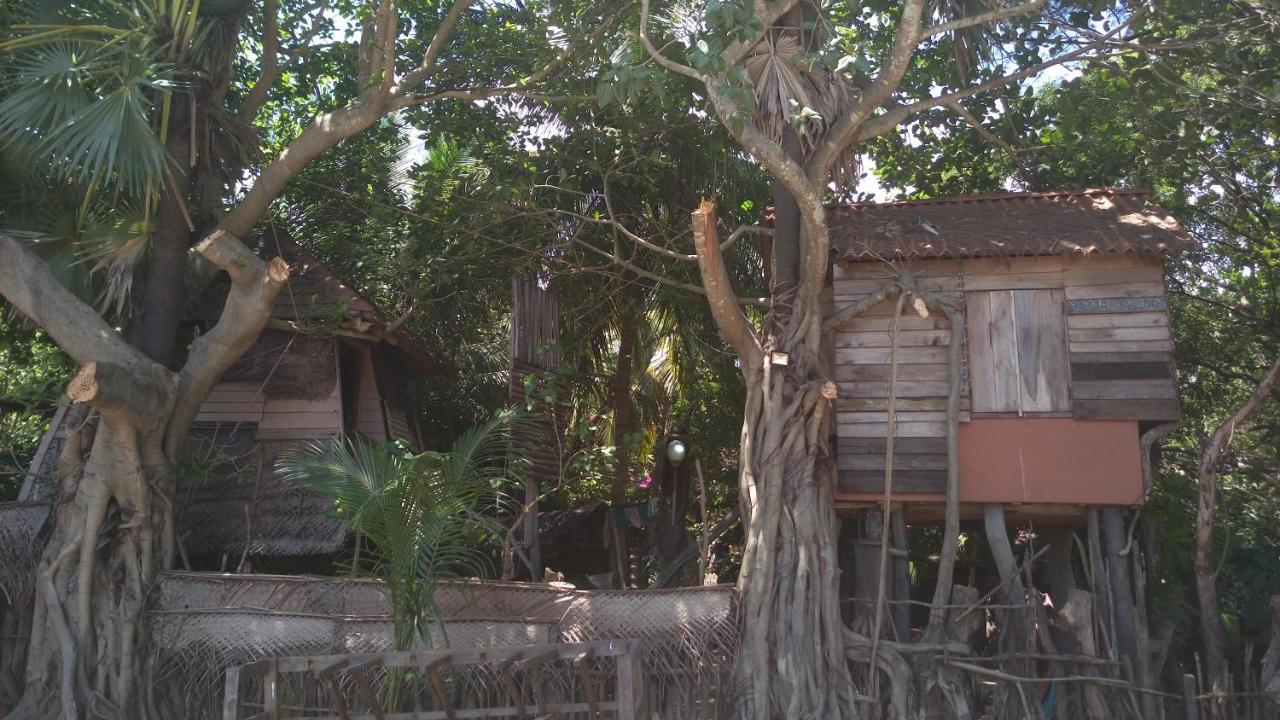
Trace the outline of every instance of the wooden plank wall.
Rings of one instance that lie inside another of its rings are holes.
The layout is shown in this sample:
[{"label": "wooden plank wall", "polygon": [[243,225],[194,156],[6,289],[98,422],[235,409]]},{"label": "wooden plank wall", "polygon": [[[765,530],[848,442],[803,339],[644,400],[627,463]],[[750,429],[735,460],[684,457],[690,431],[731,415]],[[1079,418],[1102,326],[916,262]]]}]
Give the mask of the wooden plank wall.
[{"label": "wooden plank wall", "polygon": [[1179,418],[1179,408],[1173,360],[1173,345],[1161,263],[1157,260],[1148,260],[1108,273],[1076,273],[1066,288],[1065,310],[1070,354],[1074,417],[1081,419],[1100,419],[1152,421],[1171,421]]},{"label": "wooden plank wall", "polygon": [[[264,383],[260,381],[240,382],[224,382],[217,384],[195,418],[195,423],[208,424],[218,423],[223,424],[245,423],[257,425],[256,437],[260,440],[280,440],[305,439],[340,434],[342,426],[341,418],[340,383],[335,380],[328,397],[313,400],[305,399],[269,398],[262,391]],[[336,341],[330,351],[337,352]]]},{"label": "wooden plank wall", "polygon": [[356,431],[372,441],[379,442],[389,439],[382,401],[376,380],[375,370],[370,351],[362,347],[360,354],[360,376],[358,384],[358,395],[355,427]]},{"label": "wooden plank wall", "polygon": [[[841,391],[837,400],[838,492],[877,492],[883,489],[886,442],[891,339],[888,333],[896,300],[882,302],[834,331],[835,375]],[[899,323],[898,371],[895,408],[897,419],[894,459],[894,492],[933,493],[946,491],[946,411],[948,396],[948,358],[951,328],[945,315],[937,311],[922,319],[908,305]],[[835,268],[833,282],[833,305],[835,310],[878,290],[889,277],[884,266],[861,264]],[[920,285],[957,303],[961,303],[959,276],[930,273],[920,279]],[[968,414],[967,391],[961,408]]]},{"label": "wooden plank wall", "polygon": [[[948,296],[967,309],[964,421],[968,421],[970,399],[973,415],[1075,416],[1080,419],[1164,420],[1176,417],[1177,409],[1162,262],[1158,259],[1121,256],[1010,258],[920,261],[910,265],[923,288]],[[833,332],[835,372],[840,388],[837,410],[839,491],[851,493],[881,492],[883,485],[889,343],[888,327],[894,303],[884,302]],[[945,452],[946,360],[950,331],[945,316],[935,312],[923,319],[908,311],[901,320],[894,491],[908,493],[939,493],[945,489]],[[892,275],[882,263],[859,263],[835,268],[833,276],[833,305],[837,309],[877,290]]]}]

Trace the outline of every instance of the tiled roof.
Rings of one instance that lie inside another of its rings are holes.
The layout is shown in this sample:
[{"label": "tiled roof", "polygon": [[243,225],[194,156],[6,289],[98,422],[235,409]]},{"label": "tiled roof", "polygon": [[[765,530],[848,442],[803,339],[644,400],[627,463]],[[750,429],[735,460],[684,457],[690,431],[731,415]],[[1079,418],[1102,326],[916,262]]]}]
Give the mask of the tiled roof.
[{"label": "tiled roof", "polygon": [[1148,191],[1134,190],[1091,189],[1075,191],[1005,194],[871,204],[847,204],[827,206],[827,218],[836,259],[847,261],[1005,256],[1084,255],[1095,253],[1176,254],[1195,247],[1195,242],[1170,214],[1146,202]]}]

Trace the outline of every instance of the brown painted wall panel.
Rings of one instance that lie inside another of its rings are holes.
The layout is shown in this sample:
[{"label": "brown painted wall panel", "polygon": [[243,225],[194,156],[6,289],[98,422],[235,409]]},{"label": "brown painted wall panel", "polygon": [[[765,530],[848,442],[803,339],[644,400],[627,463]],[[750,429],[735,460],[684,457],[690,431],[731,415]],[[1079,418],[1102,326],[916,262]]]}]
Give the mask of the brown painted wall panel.
[{"label": "brown painted wall panel", "polygon": [[[1143,499],[1138,426],[1136,421],[1081,421],[1069,418],[1026,418],[976,418],[959,426],[960,502],[1055,503],[1111,505],[1137,505]],[[883,490],[883,471],[863,470],[840,471],[836,495],[838,502],[865,502],[879,499]],[[941,501],[945,485],[934,491],[924,489],[929,470],[903,472],[902,493],[923,493],[909,499],[917,501]],[[840,438],[840,452],[845,454],[847,438]]]}]

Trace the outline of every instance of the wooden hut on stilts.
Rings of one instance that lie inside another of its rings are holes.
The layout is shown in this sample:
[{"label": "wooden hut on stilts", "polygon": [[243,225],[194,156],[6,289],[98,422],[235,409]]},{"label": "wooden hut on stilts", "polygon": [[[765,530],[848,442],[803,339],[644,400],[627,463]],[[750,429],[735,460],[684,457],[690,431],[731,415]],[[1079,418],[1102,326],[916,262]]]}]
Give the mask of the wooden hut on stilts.
[{"label": "wooden hut on stilts", "polygon": [[[979,673],[1035,676],[1036,657],[1075,656],[1071,672],[1109,676],[1153,688],[1169,638],[1148,622],[1145,574],[1150,551],[1134,533],[1136,515],[1151,488],[1151,456],[1179,416],[1163,262],[1194,245],[1178,223],[1136,191],[1090,190],[835,206],[827,209],[835,257],[831,283],[830,357],[839,389],[835,430],[837,469],[835,500],[843,525],[841,550],[850,619],[861,632],[895,641],[968,639],[981,623],[964,606],[987,605],[999,630],[991,654],[1007,661],[977,667]],[[1099,686],[1086,684],[1058,699],[1076,708],[1062,717],[1114,717]],[[1006,707],[1044,697],[1044,684],[1009,698]],[[1135,694],[1123,698],[1142,718],[1151,696]],[[959,544],[963,536],[985,535],[990,553]],[[931,692],[946,693],[945,678]]]}]

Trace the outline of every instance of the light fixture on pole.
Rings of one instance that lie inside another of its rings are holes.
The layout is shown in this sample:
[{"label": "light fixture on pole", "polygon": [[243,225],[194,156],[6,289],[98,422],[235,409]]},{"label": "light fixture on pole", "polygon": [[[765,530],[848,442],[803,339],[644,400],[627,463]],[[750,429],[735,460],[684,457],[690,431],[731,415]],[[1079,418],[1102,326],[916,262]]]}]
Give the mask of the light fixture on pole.
[{"label": "light fixture on pole", "polygon": [[674,438],[668,441],[666,449],[667,458],[673,467],[678,467],[686,458],[688,451],[687,445],[682,439]]}]

